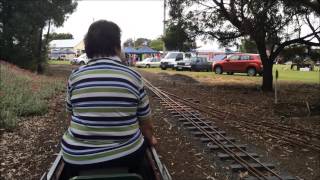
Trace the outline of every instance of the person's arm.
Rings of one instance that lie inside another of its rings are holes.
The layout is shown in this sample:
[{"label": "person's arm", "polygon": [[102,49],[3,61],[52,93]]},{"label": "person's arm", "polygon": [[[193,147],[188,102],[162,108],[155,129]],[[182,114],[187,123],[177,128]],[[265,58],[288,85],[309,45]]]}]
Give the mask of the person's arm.
[{"label": "person's arm", "polygon": [[149,99],[144,88],[145,87],[142,87],[139,93],[140,93],[139,102],[138,106],[137,113],[140,129],[143,135],[151,146],[154,146],[157,142],[157,141],[153,134],[153,127],[151,117],[151,110],[149,104]]},{"label": "person's arm", "polygon": [[151,120],[149,117],[149,119],[141,121],[139,121],[140,129],[143,135],[147,140],[150,145],[153,146],[157,144],[157,141],[154,135],[153,134],[153,125]]},{"label": "person's arm", "polygon": [[66,98],[65,100],[66,104],[67,119],[69,126],[70,124],[72,112],[72,105],[70,100],[71,98],[71,91],[70,82],[68,81],[67,87]]}]

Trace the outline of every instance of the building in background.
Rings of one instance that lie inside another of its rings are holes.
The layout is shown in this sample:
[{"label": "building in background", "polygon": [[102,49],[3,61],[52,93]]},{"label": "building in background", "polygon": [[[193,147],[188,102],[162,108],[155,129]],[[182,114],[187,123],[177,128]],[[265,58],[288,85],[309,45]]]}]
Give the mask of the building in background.
[{"label": "building in background", "polygon": [[49,58],[51,59],[55,59],[70,60],[84,53],[84,44],[83,40],[67,39],[63,39],[61,40],[52,40],[49,44]]}]

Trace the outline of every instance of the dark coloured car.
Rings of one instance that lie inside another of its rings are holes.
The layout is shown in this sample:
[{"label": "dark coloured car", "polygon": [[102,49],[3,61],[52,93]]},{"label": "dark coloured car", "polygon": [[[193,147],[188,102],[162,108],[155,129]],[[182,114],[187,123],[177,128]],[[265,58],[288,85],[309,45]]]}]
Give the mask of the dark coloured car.
[{"label": "dark coloured car", "polygon": [[186,59],[185,59],[181,61],[177,62],[176,69],[178,71],[189,70],[190,72],[191,68],[191,60],[192,59],[188,58]]},{"label": "dark coloured car", "polygon": [[223,60],[214,62],[212,65],[213,71],[217,74],[222,74],[223,72],[227,72],[227,74],[240,73],[246,73],[250,76],[254,76],[258,73],[261,75],[263,72],[263,68],[261,60],[259,54],[235,54],[228,57]]},{"label": "dark coloured car", "polygon": [[202,57],[192,57],[191,60],[191,71],[211,71],[212,66],[212,62],[210,62],[206,59],[208,58]]}]

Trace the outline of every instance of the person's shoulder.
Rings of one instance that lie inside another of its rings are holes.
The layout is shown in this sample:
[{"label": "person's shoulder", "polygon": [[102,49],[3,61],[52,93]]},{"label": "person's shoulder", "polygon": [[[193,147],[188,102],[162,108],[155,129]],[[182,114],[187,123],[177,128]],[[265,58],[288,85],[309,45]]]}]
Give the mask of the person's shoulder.
[{"label": "person's shoulder", "polygon": [[136,80],[137,79],[141,85],[143,85],[143,78],[141,74],[136,70],[133,68],[126,66],[127,72],[128,72],[132,75],[130,76],[134,76]]},{"label": "person's shoulder", "polygon": [[121,66],[126,70],[126,71],[140,79],[142,78],[141,74],[139,72],[132,68],[128,66],[124,65]]},{"label": "person's shoulder", "polygon": [[70,79],[75,75],[81,71],[84,67],[86,65],[82,66],[76,68],[71,71],[69,78]]}]

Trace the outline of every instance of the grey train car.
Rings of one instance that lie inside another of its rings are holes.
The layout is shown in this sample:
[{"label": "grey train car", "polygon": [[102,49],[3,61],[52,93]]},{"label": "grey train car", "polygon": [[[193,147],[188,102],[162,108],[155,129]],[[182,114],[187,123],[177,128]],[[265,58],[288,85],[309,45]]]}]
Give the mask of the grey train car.
[{"label": "grey train car", "polygon": [[156,151],[153,147],[148,147],[146,151],[143,159],[137,166],[141,167],[135,172],[129,172],[128,167],[101,168],[95,171],[94,169],[89,171],[83,172],[75,170],[77,175],[72,177],[71,178],[65,167],[61,152],[58,155],[48,172],[44,173],[40,180],[172,180],[172,179],[166,167],[160,160],[158,155]]}]

